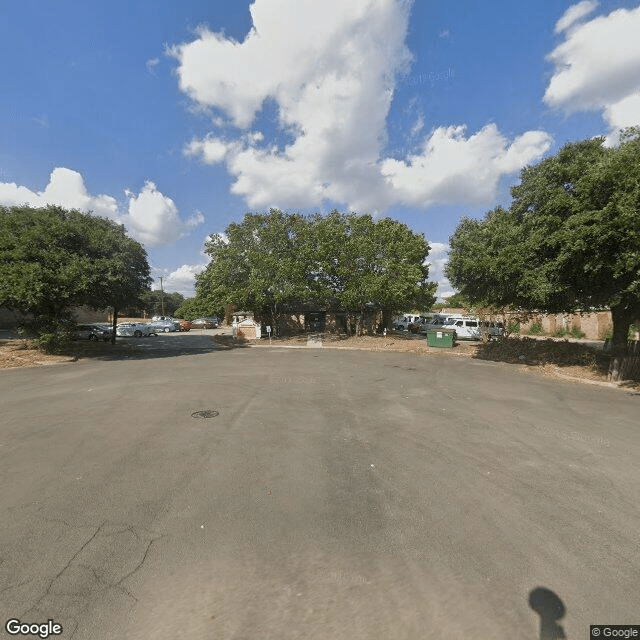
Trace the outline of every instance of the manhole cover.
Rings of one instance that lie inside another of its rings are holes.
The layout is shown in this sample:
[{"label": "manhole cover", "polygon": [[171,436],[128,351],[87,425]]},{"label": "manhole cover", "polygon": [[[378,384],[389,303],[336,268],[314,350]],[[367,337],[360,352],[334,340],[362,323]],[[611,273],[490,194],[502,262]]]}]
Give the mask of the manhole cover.
[{"label": "manhole cover", "polygon": [[219,415],[219,412],[215,410],[199,410],[201,411],[196,411],[191,414],[191,417],[198,418],[213,418]]}]

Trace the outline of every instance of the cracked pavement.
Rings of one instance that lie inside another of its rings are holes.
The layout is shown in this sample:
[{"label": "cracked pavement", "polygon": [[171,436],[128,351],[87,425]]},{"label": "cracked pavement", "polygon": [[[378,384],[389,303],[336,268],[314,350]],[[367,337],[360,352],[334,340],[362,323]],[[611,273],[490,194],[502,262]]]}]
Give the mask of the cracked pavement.
[{"label": "cracked pavement", "polygon": [[[537,639],[552,621],[570,638],[587,637],[589,623],[637,624],[640,565],[640,467],[640,398],[620,389],[598,388],[539,378],[501,364],[413,354],[267,348],[193,352],[177,340],[166,339],[155,348],[180,344],[180,352],[127,361],[78,362],[37,369],[0,371],[3,419],[0,431],[0,607],[4,619],[63,624],[62,639],[84,640],[177,638],[290,639],[430,638]],[[530,594],[539,588],[560,598],[566,614],[551,621],[552,611],[529,606]],[[213,419],[193,418],[192,413],[209,409],[219,412]]]}]

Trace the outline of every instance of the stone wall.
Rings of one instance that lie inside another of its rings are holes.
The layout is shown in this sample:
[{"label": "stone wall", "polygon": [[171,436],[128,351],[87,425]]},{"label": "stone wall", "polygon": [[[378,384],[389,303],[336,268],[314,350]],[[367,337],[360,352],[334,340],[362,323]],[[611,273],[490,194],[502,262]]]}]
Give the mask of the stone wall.
[{"label": "stone wall", "polygon": [[584,333],[584,338],[594,340],[603,340],[608,332],[612,327],[611,311],[601,311],[582,314],[536,314],[530,317],[527,321],[521,322],[520,331],[521,336],[529,333],[532,325],[537,323],[541,325],[544,334],[552,335],[558,331],[565,330],[569,332],[575,327]]}]

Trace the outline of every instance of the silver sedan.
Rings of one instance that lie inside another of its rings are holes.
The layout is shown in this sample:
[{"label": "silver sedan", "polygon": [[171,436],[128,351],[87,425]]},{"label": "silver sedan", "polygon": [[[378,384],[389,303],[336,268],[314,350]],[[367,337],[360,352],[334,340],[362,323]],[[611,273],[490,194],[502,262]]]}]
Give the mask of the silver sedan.
[{"label": "silver sedan", "polygon": [[116,335],[122,337],[137,337],[148,336],[157,334],[157,330],[150,324],[131,322],[126,322],[117,324]]}]

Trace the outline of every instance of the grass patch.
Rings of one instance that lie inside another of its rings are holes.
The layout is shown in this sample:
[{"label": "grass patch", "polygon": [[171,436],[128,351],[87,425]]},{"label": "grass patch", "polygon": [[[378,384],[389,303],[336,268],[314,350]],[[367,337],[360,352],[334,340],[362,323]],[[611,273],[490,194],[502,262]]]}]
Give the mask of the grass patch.
[{"label": "grass patch", "polygon": [[529,335],[540,335],[543,333],[542,324],[539,322],[534,322],[530,327],[529,331]]},{"label": "grass patch", "polygon": [[576,339],[580,339],[584,338],[586,334],[579,328],[575,326],[572,326],[570,333],[571,337]]}]

